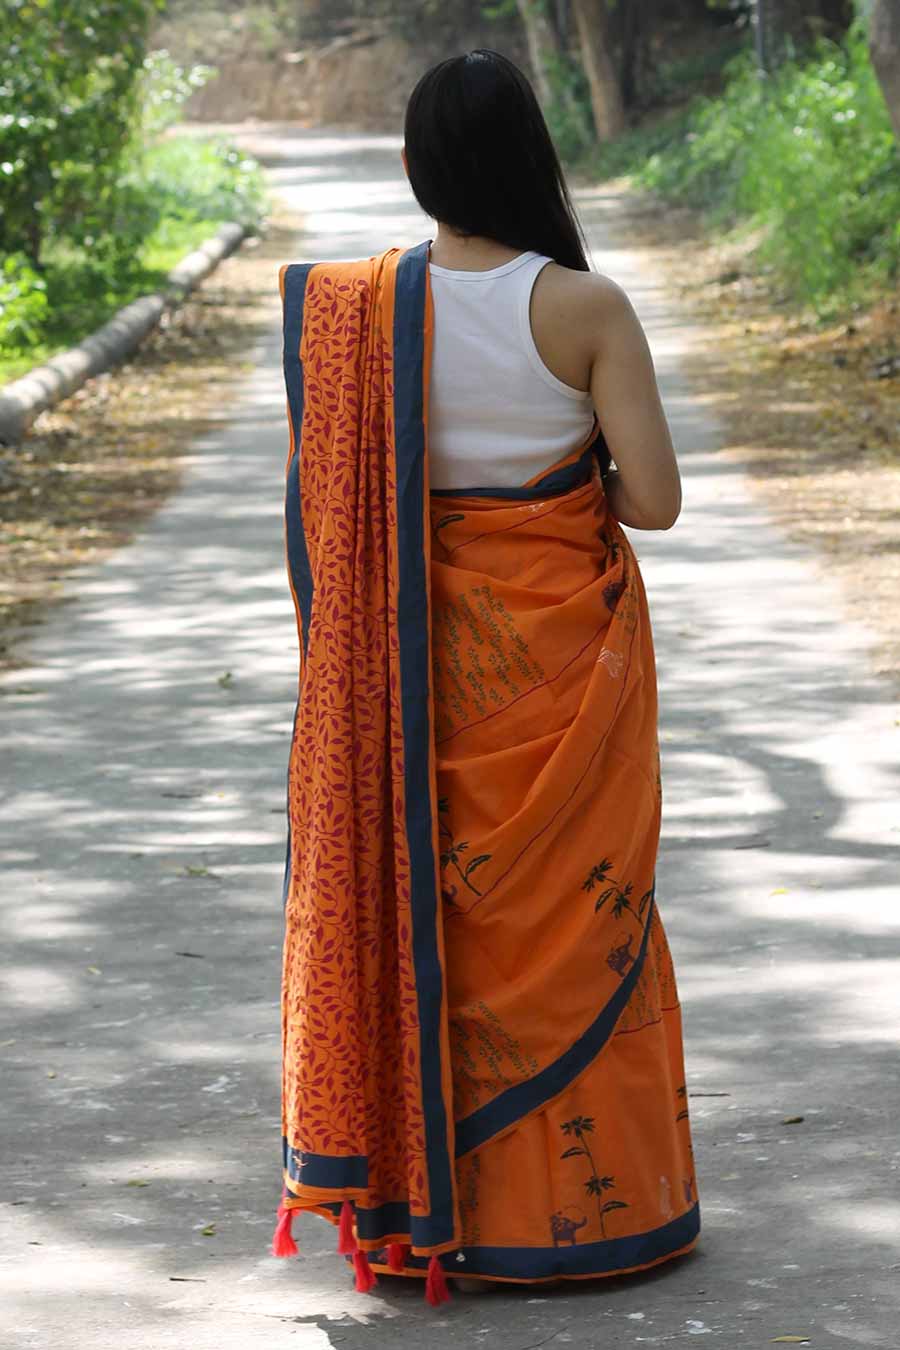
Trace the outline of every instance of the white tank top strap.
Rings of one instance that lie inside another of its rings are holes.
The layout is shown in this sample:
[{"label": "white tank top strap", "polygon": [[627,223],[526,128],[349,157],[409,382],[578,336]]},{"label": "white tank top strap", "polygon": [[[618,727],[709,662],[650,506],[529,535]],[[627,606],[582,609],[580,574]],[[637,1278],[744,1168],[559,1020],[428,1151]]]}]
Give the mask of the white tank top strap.
[{"label": "white tank top strap", "polygon": [[534,370],[550,387],[563,395],[583,402],[590,394],[562,382],[546,365],[537,348],[534,338],[530,318],[531,299],[533,288],[539,274],[552,259],[543,255],[536,254],[528,258],[522,270],[518,308],[518,328],[520,340]]}]

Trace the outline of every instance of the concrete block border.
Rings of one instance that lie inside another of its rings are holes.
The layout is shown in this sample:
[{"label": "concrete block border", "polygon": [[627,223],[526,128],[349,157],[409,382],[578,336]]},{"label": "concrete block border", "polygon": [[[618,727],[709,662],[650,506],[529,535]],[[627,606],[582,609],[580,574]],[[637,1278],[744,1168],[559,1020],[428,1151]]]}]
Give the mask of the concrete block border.
[{"label": "concrete block border", "polygon": [[107,370],[134,350],[157,323],[166,309],[177,304],[227,256],[235,250],[249,232],[245,226],[229,221],[209,239],[179,262],[168,275],[163,291],[140,297],[122,308],[105,324],[78,344],[0,388],[0,443],[11,447],[19,442],[30,424],[40,413],[74,392],[92,376]]}]

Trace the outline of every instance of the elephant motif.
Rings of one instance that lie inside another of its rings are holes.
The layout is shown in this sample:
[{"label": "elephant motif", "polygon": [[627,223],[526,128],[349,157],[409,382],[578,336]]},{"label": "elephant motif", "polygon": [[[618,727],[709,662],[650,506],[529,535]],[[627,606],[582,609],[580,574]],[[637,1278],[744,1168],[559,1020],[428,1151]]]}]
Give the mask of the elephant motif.
[{"label": "elephant motif", "polygon": [[629,933],[626,941],[611,949],[607,957],[607,964],[617,973],[621,976],[625,974],[635,958],[630,949],[634,934]]},{"label": "elephant motif", "polygon": [[576,1231],[587,1224],[587,1218],[583,1216],[578,1222],[561,1210],[551,1216],[550,1220],[553,1243],[555,1247],[567,1242],[571,1245],[576,1245]]}]

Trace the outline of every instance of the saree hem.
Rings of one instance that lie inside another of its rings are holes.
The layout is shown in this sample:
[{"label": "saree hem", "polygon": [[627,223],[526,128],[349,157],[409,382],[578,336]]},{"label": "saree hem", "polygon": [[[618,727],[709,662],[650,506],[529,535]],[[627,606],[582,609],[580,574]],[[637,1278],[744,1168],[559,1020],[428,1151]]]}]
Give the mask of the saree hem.
[{"label": "saree hem", "polygon": [[[647,1270],[689,1252],[695,1248],[701,1237],[698,1201],[689,1210],[660,1229],[626,1238],[612,1239],[570,1248],[461,1247],[449,1250],[454,1253],[453,1260],[442,1261],[445,1275],[487,1280],[499,1283],[546,1283],[559,1280],[578,1280],[615,1277]],[[418,1265],[408,1259],[402,1271],[393,1269],[384,1261],[372,1260],[368,1262],[375,1273],[394,1274],[416,1277],[427,1275],[426,1265]],[[597,1252],[595,1268],[565,1270],[563,1265],[589,1265]],[[616,1252],[629,1253],[639,1259],[632,1260],[625,1254],[623,1264],[616,1264]],[[533,1266],[531,1273],[515,1273],[517,1264]],[[604,1264],[603,1253],[611,1258]],[[459,1252],[466,1258],[458,1262]],[[539,1268],[542,1264],[547,1267],[543,1272]]]}]

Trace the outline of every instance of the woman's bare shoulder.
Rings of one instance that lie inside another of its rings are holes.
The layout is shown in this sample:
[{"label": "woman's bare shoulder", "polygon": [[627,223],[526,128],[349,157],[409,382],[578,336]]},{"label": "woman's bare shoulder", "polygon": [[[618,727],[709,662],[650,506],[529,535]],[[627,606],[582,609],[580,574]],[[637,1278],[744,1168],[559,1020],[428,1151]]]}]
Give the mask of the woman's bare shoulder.
[{"label": "woman's bare shoulder", "polygon": [[641,326],[626,291],[612,276],[598,272],[586,272],[565,267],[552,262],[541,271],[546,284],[539,297],[545,324],[561,343],[572,349],[587,367],[614,348],[625,350],[642,345]]},{"label": "woman's bare shoulder", "polygon": [[553,262],[546,265],[547,281],[562,302],[586,315],[608,318],[634,311],[625,289],[613,277],[601,272],[576,270]]}]

